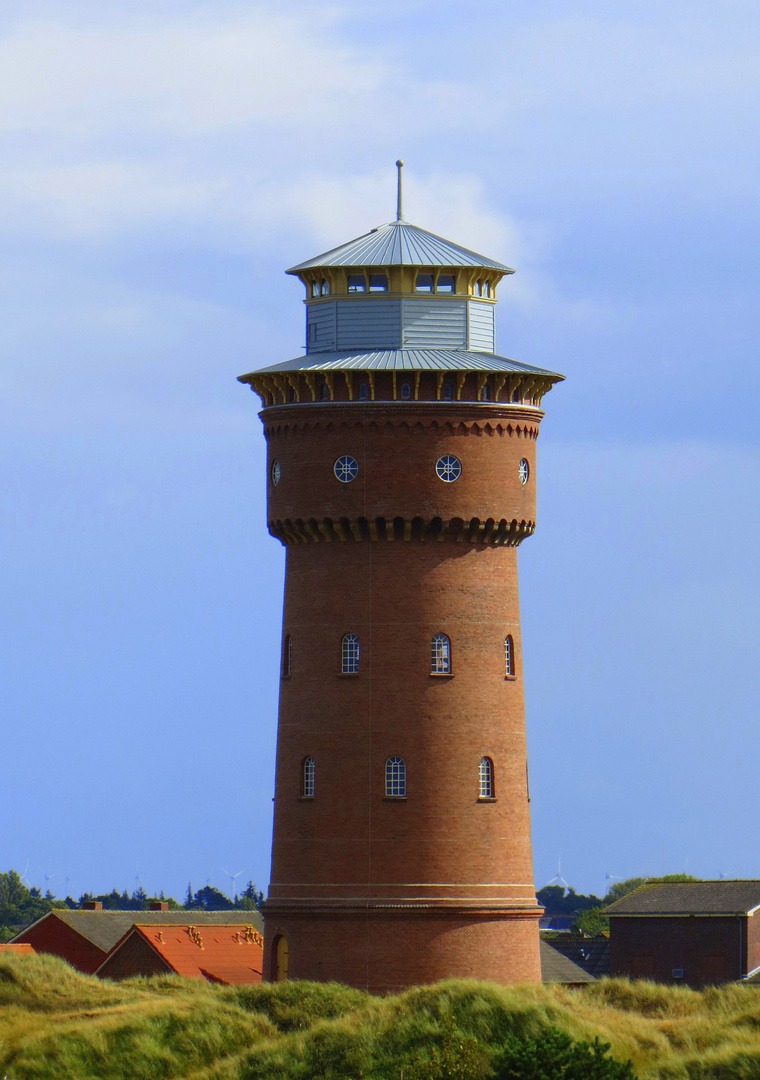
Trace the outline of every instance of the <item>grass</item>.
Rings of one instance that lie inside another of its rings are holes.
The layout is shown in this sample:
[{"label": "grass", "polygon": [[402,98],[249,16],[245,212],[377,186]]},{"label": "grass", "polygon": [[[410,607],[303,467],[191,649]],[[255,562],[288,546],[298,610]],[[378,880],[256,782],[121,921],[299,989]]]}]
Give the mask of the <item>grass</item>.
[{"label": "grass", "polygon": [[[574,991],[556,986],[505,987],[472,981],[449,981],[381,999],[337,984],[290,983],[231,989],[171,976],[112,983],[81,975],[61,961],[47,956],[3,956],[0,960],[0,1076],[13,1080],[252,1080],[397,1080],[403,1068],[408,1076],[479,1078],[487,1074],[487,1063],[510,1036],[536,1039],[553,1026],[576,1040],[593,1041],[595,1036],[612,1045],[611,1055],[622,1061],[630,1059],[639,1080],[756,1080],[760,1075],[760,996],[750,987],[733,985],[701,992],[607,979]],[[452,1031],[468,1050],[462,1070],[435,1072],[433,1066]]]}]

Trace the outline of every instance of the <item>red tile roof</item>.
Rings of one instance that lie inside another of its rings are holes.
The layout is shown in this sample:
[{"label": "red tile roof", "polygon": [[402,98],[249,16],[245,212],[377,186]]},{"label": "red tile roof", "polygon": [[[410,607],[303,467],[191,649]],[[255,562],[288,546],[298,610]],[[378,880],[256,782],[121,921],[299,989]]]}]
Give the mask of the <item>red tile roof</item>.
[{"label": "red tile roof", "polygon": [[[243,912],[239,910],[211,912],[197,910],[153,911],[97,910],[71,910],[64,908],[50,911],[18,934],[14,941],[25,938],[29,933],[35,938],[43,924],[54,937],[60,936],[60,927],[55,926],[56,922],[63,923],[75,931],[77,935],[96,946],[105,956],[135,924],[218,924],[231,923],[237,925],[250,923],[258,933],[263,934],[263,919],[258,911]],[[39,951],[51,951],[43,948]]]},{"label": "red tile roof", "polygon": [[263,959],[263,940],[261,935],[252,925],[241,923],[237,925],[189,922],[183,925],[172,923],[135,924],[109,954],[110,958],[135,934],[140,935],[178,975],[193,978],[205,978],[210,981],[230,985],[259,983],[262,977]]}]

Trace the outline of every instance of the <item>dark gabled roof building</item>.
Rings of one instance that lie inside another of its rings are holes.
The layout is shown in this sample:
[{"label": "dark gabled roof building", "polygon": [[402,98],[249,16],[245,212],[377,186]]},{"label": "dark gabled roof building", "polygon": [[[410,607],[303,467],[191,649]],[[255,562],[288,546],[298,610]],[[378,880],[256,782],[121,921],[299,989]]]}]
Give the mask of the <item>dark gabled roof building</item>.
[{"label": "dark gabled roof building", "polygon": [[94,974],[103,963],[107,955],[135,924],[211,924],[238,925],[251,924],[259,934],[263,934],[263,919],[257,911],[173,911],[161,910],[139,911],[107,910],[73,910],[62,908],[51,911],[21,932],[13,939],[13,943],[30,943],[37,952],[59,956],[84,974]]},{"label": "dark gabled roof building", "polygon": [[556,949],[553,944],[541,939],[540,944],[540,956],[542,983],[558,983],[569,986],[579,986],[595,981],[595,977],[578,964]]},{"label": "dark gabled roof building", "polygon": [[609,936],[601,935],[591,938],[572,933],[557,933],[548,943],[552,948],[577,965],[594,978],[606,977],[610,975],[609,942]]},{"label": "dark gabled roof building", "polygon": [[715,881],[658,883],[647,884],[608,907],[606,911],[610,919],[610,974],[699,987],[744,979],[753,975],[760,967],[760,880],[719,880]]}]

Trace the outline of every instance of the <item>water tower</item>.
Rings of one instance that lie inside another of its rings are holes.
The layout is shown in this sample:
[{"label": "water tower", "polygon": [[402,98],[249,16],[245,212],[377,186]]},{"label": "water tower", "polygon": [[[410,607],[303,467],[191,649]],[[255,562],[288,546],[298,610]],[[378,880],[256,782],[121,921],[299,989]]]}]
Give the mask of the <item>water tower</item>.
[{"label": "water tower", "polygon": [[532,876],[516,548],[535,530],[536,441],[543,397],[562,376],[495,354],[494,320],[497,287],[512,269],[404,221],[399,167],[398,219],[290,269],[306,288],[306,354],[241,376],[260,397],[266,438],[268,529],[286,548],[271,882],[266,903],[265,977],[334,980],[379,992],[448,977],[474,977],[502,982],[540,981],[538,907]]}]

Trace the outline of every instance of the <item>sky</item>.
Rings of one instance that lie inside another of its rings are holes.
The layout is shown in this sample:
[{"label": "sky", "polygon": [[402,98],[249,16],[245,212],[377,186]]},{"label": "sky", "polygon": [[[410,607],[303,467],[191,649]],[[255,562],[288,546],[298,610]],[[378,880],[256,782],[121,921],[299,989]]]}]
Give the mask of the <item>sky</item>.
[{"label": "sky", "polygon": [[255,398],[234,376],[303,351],[302,287],[282,270],[394,217],[396,157],[404,158],[406,219],[517,268],[498,293],[497,352],[568,376],[547,398],[538,449],[538,528],[519,551],[524,668],[536,886],[560,875],[578,890],[602,894],[613,878],[685,871],[702,877],[760,877],[754,830],[760,749],[757,696],[760,645],[758,369],[760,10],[754,0],[638,0],[561,2],[387,0],[382,5],[296,0],[280,5],[229,0],[6,0],[0,11],[0,403],[0,864],[59,894],[136,888],[182,896],[188,885],[268,884],[284,549],[265,532],[265,446]]}]

